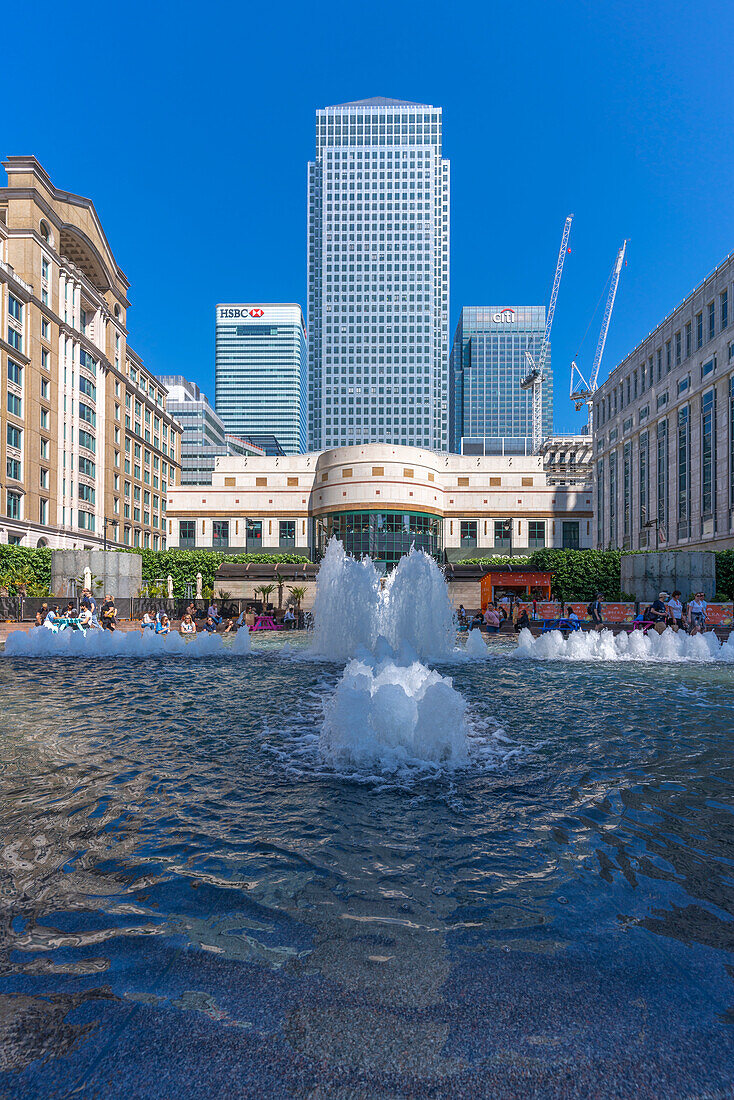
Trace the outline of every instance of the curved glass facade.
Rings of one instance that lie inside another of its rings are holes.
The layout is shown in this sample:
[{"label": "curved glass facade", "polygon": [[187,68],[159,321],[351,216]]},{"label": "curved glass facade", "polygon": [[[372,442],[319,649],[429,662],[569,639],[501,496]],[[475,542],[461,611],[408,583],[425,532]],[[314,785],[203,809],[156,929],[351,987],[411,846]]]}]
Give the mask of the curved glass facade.
[{"label": "curved glass facade", "polygon": [[442,557],[442,519],[432,514],[396,511],[366,510],[326,514],[316,518],[316,546],[318,559],[322,556],[330,538],[335,535],[342,541],[347,552],[356,557],[367,555],[378,561],[393,565],[414,546],[425,551],[438,560]]}]

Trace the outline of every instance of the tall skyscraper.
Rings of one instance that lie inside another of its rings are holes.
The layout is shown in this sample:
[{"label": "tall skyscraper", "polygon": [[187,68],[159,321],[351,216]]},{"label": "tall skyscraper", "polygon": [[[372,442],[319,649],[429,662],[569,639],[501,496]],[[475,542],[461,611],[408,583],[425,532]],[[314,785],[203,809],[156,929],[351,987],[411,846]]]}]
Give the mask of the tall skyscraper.
[{"label": "tall skyscraper", "polygon": [[305,325],[300,305],[259,303],[255,304],[221,304],[216,306],[215,408],[228,433],[257,442],[266,437],[275,437],[285,453],[303,453],[307,448],[308,363]]},{"label": "tall skyscraper", "polygon": [[371,441],[410,444],[445,450],[448,444],[449,171],[449,162],[442,158],[442,111],[432,106],[379,97],[320,109],[316,114],[316,158],[309,165],[308,234],[309,393],[309,447],[315,449]]},{"label": "tall skyscraper", "polygon": [[[537,360],[545,331],[545,306],[471,306],[463,307],[455,333],[450,360],[450,449],[456,453],[479,454],[532,454],[532,392],[520,388],[528,372],[526,349]],[[553,385],[550,348],[545,363],[543,393],[543,432],[547,437],[553,431]]]}]

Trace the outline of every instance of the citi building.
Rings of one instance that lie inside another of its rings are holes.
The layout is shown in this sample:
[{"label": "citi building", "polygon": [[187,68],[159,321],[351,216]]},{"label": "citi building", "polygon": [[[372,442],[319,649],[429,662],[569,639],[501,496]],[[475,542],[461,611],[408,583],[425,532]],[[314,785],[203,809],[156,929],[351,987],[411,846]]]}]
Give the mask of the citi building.
[{"label": "citi building", "polygon": [[216,306],[215,407],[226,432],[259,445],[265,440],[277,441],[278,449],[287,454],[301,453],[307,449],[307,346],[305,325],[301,308],[298,304],[255,303],[251,304],[220,304]]},{"label": "citi building", "polygon": [[[450,449],[457,453],[480,455],[532,454],[532,392],[521,388],[521,383],[528,373],[527,352],[537,361],[545,332],[546,316],[544,306],[464,306],[456,329],[450,359]],[[553,433],[553,383],[549,347],[545,363],[543,391],[543,431],[545,438]]]},{"label": "citi building", "polygon": [[442,156],[442,111],[430,105],[379,97],[327,107],[316,112],[316,158],[309,164],[308,205],[309,426],[309,449],[316,450],[358,443],[383,442],[447,450],[448,442],[449,163]]}]

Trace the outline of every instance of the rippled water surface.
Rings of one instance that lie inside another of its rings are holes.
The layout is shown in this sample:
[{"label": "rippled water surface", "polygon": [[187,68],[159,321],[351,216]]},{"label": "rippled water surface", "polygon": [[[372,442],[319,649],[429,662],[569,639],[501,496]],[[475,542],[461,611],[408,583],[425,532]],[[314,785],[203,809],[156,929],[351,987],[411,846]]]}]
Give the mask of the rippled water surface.
[{"label": "rippled water surface", "polygon": [[440,666],[469,701],[470,763],[459,771],[406,775],[340,775],[319,758],[317,735],[324,702],[343,670],[269,638],[256,643],[252,657],[187,660],[2,659],[0,1034],[0,1097],[406,1097],[727,1097],[734,1094],[732,742],[734,700],[732,665],[534,662],[513,660],[508,643],[495,643],[489,660]]}]

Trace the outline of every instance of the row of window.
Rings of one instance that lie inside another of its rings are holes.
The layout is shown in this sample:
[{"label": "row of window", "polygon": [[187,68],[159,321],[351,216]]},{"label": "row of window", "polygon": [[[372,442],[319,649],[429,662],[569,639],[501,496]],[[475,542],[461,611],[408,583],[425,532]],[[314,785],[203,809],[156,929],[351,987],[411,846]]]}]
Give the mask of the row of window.
[{"label": "row of window", "polygon": [[[700,415],[700,447],[697,466],[692,463],[691,444],[691,410],[689,406],[680,408],[674,420],[663,419],[639,436],[635,447],[630,439],[617,451],[597,460],[597,545],[619,545],[619,528],[618,501],[621,489],[622,511],[621,522],[622,548],[631,548],[634,528],[638,532],[640,546],[670,545],[680,540],[716,533],[718,505],[721,491],[717,476],[717,393],[713,388],[702,395]],[[734,377],[730,381],[728,401],[728,466],[729,482],[727,505],[734,507]],[[638,513],[634,516],[632,496],[633,471],[637,468]],[[671,447],[677,473],[672,490],[670,484]],[[697,472],[696,492],[694,496],[693,476],[694,468]],[[692,501],[700,502],[700,507],[694,516]]]},{"label": "row of window", "polygon": [[[229,546],[230,530],[230,522],[226,520],[213,520],[211,546],[220,548]],[[183,548],[193,548],[196,544],[196,520],[180,520],[179,525],[179,545]],[[296,524],[294,520],[279,521],[278,546],[283,547],[295,547],[296,529]],[[259,548],[262,544],[262,521],[248,520],[246,522],[246,539],[248,548]]]},{"label": "row of window", "polygon": [[[636,398],[650,386],[662,380],[663,374],[669,373],[674,365],[678,366],[692,355],[695,323],[695,350],[699,350],[717,335],[717,321],[716,300],[712,300],[705,309],[697,313],[693,321],[686,323],[684,329],[678,331],[643,362],[610,390],[599,402],[596,409],[597,422],[601,425]],[[729,292],[727,288],[718,295],[719,313],[718,333],[729,326]],[[702,378],[705,366],[713,370],[714,359],[702,365]]]}]

